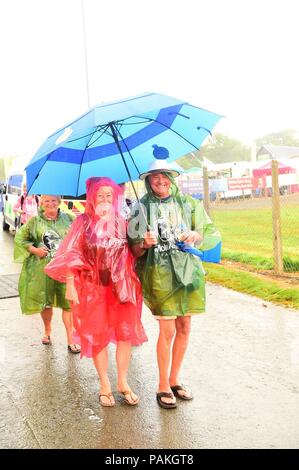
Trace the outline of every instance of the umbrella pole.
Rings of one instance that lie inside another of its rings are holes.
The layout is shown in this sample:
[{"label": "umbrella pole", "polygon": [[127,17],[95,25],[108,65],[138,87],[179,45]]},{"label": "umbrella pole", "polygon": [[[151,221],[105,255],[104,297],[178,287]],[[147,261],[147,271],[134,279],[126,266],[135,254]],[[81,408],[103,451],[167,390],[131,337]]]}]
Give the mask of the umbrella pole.
[{"label": "umbrella pole", "polygon": [[116,131],[114,126],[113,123],[109,123],[109,126],[121,157],[129,177],[130,183],[133,189],[136,199],[138,202],[140,209],[142,215],[146,224],[147,230],[148,231],[152,230],[151,229],[150,225],[149,225],[141,203],[135,187],[128,167],[124,157]]}]

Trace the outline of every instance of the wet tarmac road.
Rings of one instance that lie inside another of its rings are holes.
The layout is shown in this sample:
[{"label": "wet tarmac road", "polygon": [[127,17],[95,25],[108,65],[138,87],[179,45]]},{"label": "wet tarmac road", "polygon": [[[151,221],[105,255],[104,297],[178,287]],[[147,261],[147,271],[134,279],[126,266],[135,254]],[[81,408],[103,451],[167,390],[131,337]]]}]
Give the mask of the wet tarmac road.
[{"label": "wet tarmac road", "polygon": [[19,273],[21,269],[21,265],[12,261],[13,257],[14,232],[10,231],[4,232],[2,229],[2,225],[3,219],[0,215],[0,275],[8,274],[12,274]]},{"label": "wet tarmac road", "polygon": [[[56,310],[53,325],[53,346],[41,346],[42,324],[38,315],[21,316],[18,298],[0,299],[0,448],[29,448],[144,449],[190,449],[299,448],[299,311],[285,309],[215,285],[207,284],[207,313],[193,319],[191,339],[182,373],[182,382],[191,386],[195,399],[190,402],[181,402],[175,410],[164,410],[158,407],[155,400],[157,373],[155,351],[158,325],[145,308],[143,315],[144,323],[150,342],[133,350],[129,383],[142,399],[136,408],[127,406],[116,393],[117,405],[112,408],[102,408],[97,401],[98,385],[92,362],[68,353],[60,312]],[[12,274],[21,269],[11,261],[13,235],[0,232],[0,274]],[[113,355],[116,348],[111,345],[111,380],[115,391],[116,377]]]}]

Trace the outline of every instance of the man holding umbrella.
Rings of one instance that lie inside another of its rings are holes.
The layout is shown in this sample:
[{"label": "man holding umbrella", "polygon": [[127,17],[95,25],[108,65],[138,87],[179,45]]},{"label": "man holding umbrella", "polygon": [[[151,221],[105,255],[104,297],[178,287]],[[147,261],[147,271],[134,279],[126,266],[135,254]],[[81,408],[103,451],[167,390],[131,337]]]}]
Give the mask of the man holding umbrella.
[{"label": "man holding umbrella", "polygon": [[181,193],[174,179],[179,173],[169,167],[167,160],[169,153],[166,148],[154,145],[154,159],[147,172],[140,174],[140,179],[144,180],[147,192],[133,209],[128,230],[133,253],[138,258],[137,271],[143,286],[144,301],[159,322],[159,335],[157,345],[157,359],[159,371],[159,383],[156,397],[159,405],[163,408],[169,409],[177,407],[176,398],[190,401],[193,397],[191,391],[180,382],[179,375],[188,344],[191,326],[191,317],[205,311],[205,290],[204,271],[198,255],[199,251],[193,247],[194,243],[203,251],[215,247],[221,240],[219,233],[206,213],[201,202]]}]

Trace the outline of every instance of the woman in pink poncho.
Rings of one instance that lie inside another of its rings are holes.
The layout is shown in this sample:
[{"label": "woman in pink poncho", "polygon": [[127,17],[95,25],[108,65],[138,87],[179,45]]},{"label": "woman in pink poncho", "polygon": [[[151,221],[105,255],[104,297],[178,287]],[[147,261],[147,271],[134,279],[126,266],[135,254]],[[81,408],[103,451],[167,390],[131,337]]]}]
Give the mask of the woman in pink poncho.
[{"label": "woman in pink poncho", "polygon": [[126,237],[126,222],[120,212],[123,202],[123,190],[109,178],[93,177],[86,181],[87,196],[85,212],[74,221],[68,234],[63,241],[55,257],[45,268],[47,275],[67,284],[66,298],[72,302],[75,329],[80,339],[82,356],[92,357],[100,380],[99,401],[104,406],[113,406],[115,403],[108,374],[108,352],[107,347],[110,342],[116,343],[116,357],[118,380],[118,390],[124,397],[126,404],[136,405],[140,398],[132,391],[127,382],[127,377],[132,345],[140,345],[147,340],[141,321],[142,299],[141,285],[134,268],[134,258],[129,249]]}]

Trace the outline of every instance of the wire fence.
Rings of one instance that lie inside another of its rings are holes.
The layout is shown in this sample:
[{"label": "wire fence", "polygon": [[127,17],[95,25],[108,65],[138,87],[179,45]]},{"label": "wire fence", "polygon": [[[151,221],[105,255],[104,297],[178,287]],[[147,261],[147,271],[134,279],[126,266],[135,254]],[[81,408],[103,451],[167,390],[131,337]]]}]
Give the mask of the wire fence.
[{"label": "wire fence", "polygon": [[[210,206],[210,215],[221,232],[223,240],[222,248],[222,256],[227,259],[234,261],[238,261],[250,264],[262,269],[274,270],[274,248],[276,235],[273,232],[273,216],[272,197],[267,197],[263,196],[258,198],[241,198],[228,201],[212,202]],[[280,216],[281,242],[283,266],[283,273],[297,272],[299,276],[299,192],[298,194],[286,195],[280,196]]]},{"label": "wire fence", "polygon": [[[266,191],[256,194],[253,190],[233,198],[217,198],[210,203],[210,214],[221,232],[223,239],[222,257],[229,260],[242,262],[259,269],[272,270],[275,274],[290,275],[299,279],[299,189],[297,185],[293,185],[282,192],[279,186],[278,173],[272,177],[273,183]],[[274,180],[276,176],[277,184],[274,189]]]},{"label": "wire fence", "polygon": [[[254,188],[250,177],[240,178],[224,178],[216,179],[206,171],[180,176],[177,181],[182,192],[187,193],[198,199],[202,199],[209,214],[222,235],[222,259],[245,264],[256,270],[266,270],[284,276],[288,276],[299,280],[299,184],[284,186],[279,185],[278,173],[276,168],[277,185],[276,192],[273,190],[272,175],[267,179],[267,186],[259,191]],[[143,182],[135,182],[135,186],[140,197],[144,194],[145,190]],[[134,199],[134,195],[128,185],[126,194]],[[223,188],[230,188],[224,192]]]}]

